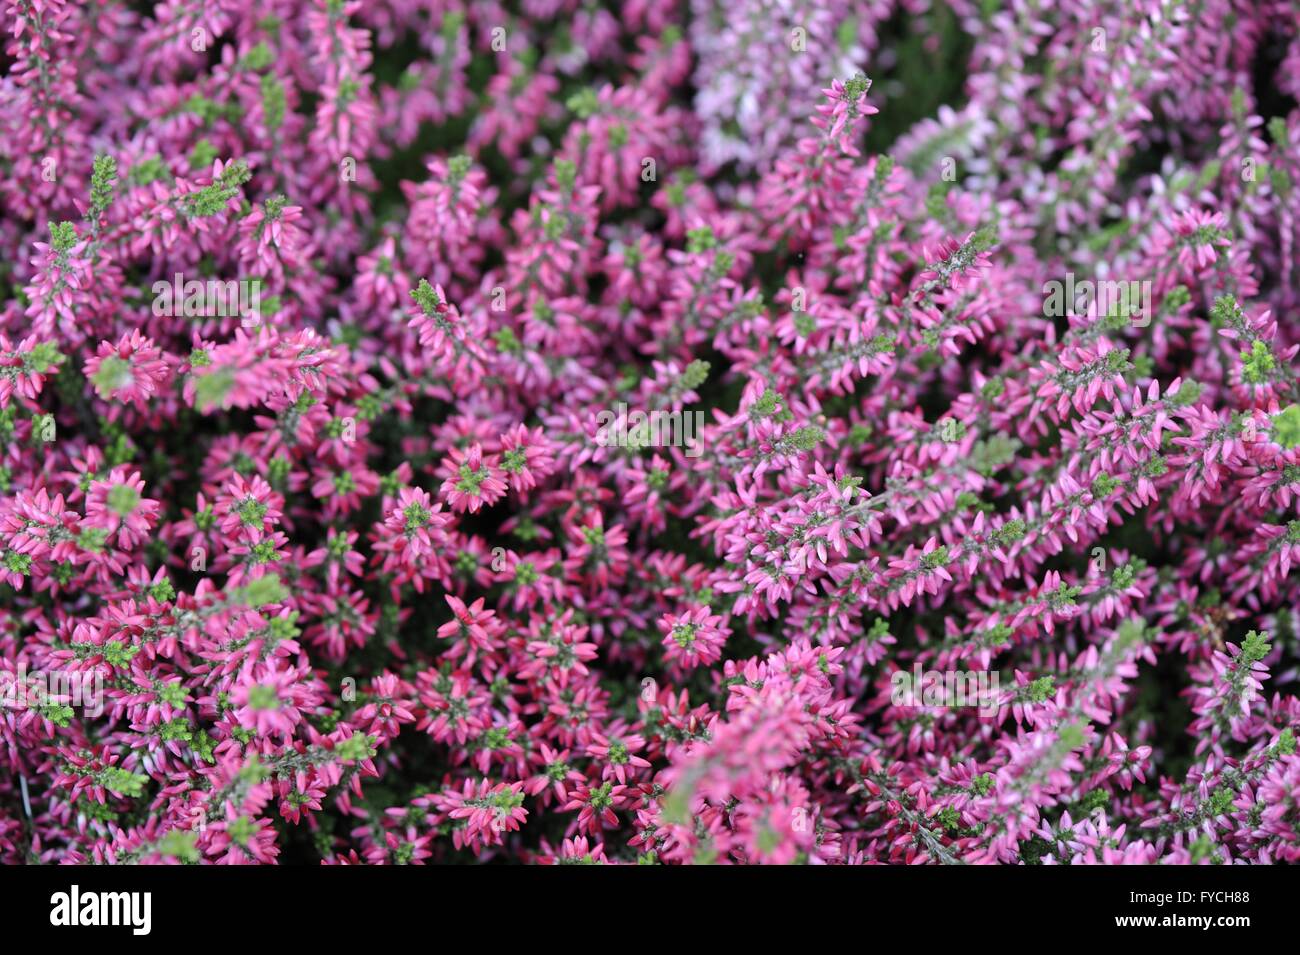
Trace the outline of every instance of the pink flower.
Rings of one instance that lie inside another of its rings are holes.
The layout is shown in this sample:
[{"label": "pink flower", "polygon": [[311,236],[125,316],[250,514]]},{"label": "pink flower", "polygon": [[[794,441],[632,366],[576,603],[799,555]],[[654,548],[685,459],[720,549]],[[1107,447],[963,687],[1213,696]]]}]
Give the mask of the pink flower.
[{"label": "pink flower", "polygon": [[259,737],[279,736],[285,739],[291,738],[295,727],[302,718],[300,707],[314,705],[317,698],[311,690],[299,683],[299,674],[295,669],[270,662],[246,665],[231,692],[231,702],[236,707],[235,716],[241,726],[253,731]]},{"label": "pink flower", "polygon": [[696,607],[680,615],[664,614],[659,624],[665,635],[662,641],[666,658],[688,668],[711,664],[721,658],[722,647],[731,631],[722,625],[722,616],[710,614],[707,607]]},{"label": "pink flower", "polygon": [[111,539],[114,535],[118,546],[131,549],[144,540],[156,522],[161,510],[160,502],[143,496],[145,486],[139,472],[130,472],[124,467],[113,468],[105,480],[92,481],[86,503],[86,526],[99,528],[107,532]]},{"label": "pink flower", "polygon": [[457,448],[450,449],[438,473],[444,478],[440,493],[455,511],[474,513],[484,506],[490,506],[505,494],[507,487],[495,460],[485,460],[480,445],[474,442],[465,452]]},{"label": "pink flower", "polygon": [[121,339],[116,347],[106,342],[101,343],[96,356],[87,360],[84,367],[85,376],[94,384],[99,396],[104,399],[113,399],[134,404],[141,408],[170,377],[169,367],[162,359],[162,352],[154,346],[153,341],[142,336],[139,331],[133,331]]}]

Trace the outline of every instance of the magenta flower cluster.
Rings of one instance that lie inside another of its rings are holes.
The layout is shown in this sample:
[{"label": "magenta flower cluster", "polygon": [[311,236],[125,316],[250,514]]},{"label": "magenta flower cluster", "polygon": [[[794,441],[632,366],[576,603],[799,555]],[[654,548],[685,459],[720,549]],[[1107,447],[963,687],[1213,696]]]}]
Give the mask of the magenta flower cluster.
[{"label": "magenta flower cluster", "polygon": [[675,2],[331,0],[3,0],[0,165],[0,861],[7,863],[1267,863],[1300,861],[1300,377],[1300,18],[1286,1],[679,0]]}]

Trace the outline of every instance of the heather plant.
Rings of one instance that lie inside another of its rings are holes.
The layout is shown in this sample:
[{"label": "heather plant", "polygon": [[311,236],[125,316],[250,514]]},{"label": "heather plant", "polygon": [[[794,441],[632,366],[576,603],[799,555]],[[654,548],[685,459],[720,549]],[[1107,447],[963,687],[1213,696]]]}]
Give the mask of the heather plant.
[{"label": "heather plant", "polygon": [[1300,256],[1300,12],[1286,0],[1022,0],[547,2],[5,0],[0,125],[0,860],[9,863],[783,863],[1222,864],[1300,862],[1300,582]]}]

